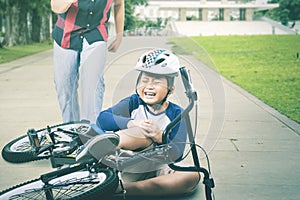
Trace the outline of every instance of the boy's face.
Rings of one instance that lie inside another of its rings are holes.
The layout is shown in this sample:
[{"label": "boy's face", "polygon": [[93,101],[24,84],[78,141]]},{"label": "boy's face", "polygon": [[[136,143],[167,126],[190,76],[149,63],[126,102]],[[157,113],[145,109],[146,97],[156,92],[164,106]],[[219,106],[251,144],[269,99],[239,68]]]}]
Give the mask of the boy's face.
[{"label": "boy's face", "polygon": [[137,86],[137,91],[142,100],[147,104],[152,105],[159,103],[165,98],[168,92],[168,83],[166,78],[161,76],[154,76],[149,74],[143,73],[141,74],[140,80]]}]

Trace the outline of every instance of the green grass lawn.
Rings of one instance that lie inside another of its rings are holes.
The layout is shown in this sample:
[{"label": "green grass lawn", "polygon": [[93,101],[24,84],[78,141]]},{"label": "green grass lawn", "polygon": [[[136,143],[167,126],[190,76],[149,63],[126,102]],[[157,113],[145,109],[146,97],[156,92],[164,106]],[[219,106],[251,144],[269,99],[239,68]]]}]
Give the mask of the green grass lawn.
[{"label": "green grass lawn", "polygon": [[240,86],[283,114],[300,123],[300,35],[261,35],[259,36],[216,36],[181,38],[175,38],[171,40],[179,45],[175,51],[187,52],[191,53],[208,65],[221,73],[225,77]]},{"label": "green grass lawn", "polygon": [[48,41],[49,42],[37,43],[36,43],[28,45],[21,45],[8,48],[6,47],[0,48],[0,64],[3,63],[12,61],[16,59],[36,53],[53,48],[52,42]]}]

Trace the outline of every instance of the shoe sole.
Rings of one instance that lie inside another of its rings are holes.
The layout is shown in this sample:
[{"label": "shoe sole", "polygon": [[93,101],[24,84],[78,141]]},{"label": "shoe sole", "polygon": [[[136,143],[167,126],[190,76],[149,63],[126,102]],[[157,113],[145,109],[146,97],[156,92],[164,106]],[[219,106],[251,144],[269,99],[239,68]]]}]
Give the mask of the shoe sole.
[{"label": "shoe sole", "polygon": [[118,146],[119,142],[119,136],[116,134],[104,134],[97,136],[93,139],[89,143],[82,151],[78,156],[77,154],[76,161],[82,162],[91,159],[92,157],[96,159],[96,160],[100,160],[101,159],[110,152],[112,151]]}]

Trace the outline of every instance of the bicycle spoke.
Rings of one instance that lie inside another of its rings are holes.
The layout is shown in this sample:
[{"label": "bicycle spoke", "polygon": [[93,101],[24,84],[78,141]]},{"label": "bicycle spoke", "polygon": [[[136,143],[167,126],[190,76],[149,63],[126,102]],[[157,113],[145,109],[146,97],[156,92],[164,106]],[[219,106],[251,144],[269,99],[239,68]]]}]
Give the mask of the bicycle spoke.
[{"label": "bicycle spoke", "polygon": [[[45,200],[45,193],[43,189],[42,188],[43,184],[41,181],[38,181],[31,183],[27,186],[23,186],[14,190],[13,189],[13,194],[10,196],[9,194],[7,199],[12,200],[17,200],[21,199],[24,200],[28,199],[33,200]],[[25,189],[29,187],[31,189]],[[4,197],[5,199],[5,196]]]},{"label": "bicycle spoke", "polygon": [[62,182],[54,183],[56,184],[52,186],[52,190],[54,198],[60,198],[65,197],[63,198],[69,197],[73,197],[82,194],[83,191],[87,191],[92,189],[95,185],[100,183],[100,181],[95,179],[96,178],[88,177],[87,177],[79,179],[75,178]]},{"label": "bicycle spoke", "polygon": [[33,200],[41,200],[45,199],[45,194],[43,190],[41,189],[33,189],[31,190],[29,192],[29,190],[21,194],[18,194],[10,197],[10,200],[17,200],[21,199],[24,200],[28,199]]}]

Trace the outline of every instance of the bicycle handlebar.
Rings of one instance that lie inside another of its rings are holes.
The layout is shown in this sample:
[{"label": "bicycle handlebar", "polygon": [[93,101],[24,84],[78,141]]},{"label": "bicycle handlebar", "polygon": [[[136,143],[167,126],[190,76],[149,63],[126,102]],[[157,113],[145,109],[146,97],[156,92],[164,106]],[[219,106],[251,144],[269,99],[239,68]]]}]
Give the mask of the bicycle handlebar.
[{"label": "bicycle handlebar", "polygon": [[183,110],[183,112],[172,121],[170,122],[164,131],[162,135],[162,143],[165,144],[167,143],[168,135],[169,133],[181,119],[187,116],[192,108],[193,108],[195,100],[197,100],[197,94],[195,90],[194,90],[192,86],[190,77],[186,70],[186,69],[184,66],[180,68],[180,71],[183,83],[185,88],[185,92],[187,96],[189,99],[189,103],[187,107]]}]

